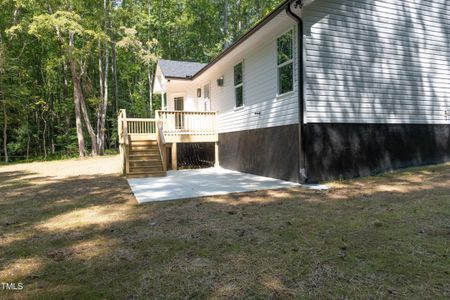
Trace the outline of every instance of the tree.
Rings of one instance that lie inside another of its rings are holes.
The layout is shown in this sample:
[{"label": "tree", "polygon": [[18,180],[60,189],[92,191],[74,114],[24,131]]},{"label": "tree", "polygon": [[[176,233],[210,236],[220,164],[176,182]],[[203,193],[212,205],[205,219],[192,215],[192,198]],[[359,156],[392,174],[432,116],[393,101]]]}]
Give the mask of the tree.
[{"label": "tree", "polygon": [[99,5],[98,0],[15,0],[0,2],[0,152],[7,160],[58,155],[72,155],[85,156],[88,148],[92,155],[102,154],[117,143],[116,112],[121,108],[126,108],[130,116],[143,117],[153,116],[153,110],[160,108],[160,98],[152,96],[152,85],[157,58],[193,61],[208,62],[278,4],[282,0],[166,0],[162,1],[142,0],[125,1],[105,0]]},{"label": "tree", "polygon": [[3,129],[2,131],[3,135],[2,140],[3,138],[3,147],[4,159],[7,164],[9,160],[8,155],[7,144],[8,140],[7,139],[8,121],[8,117],[7,113],[6,106],[5,92],[3,88],[3,79],[5,67],[5,62],[3,44],[1,38],[0,39],[0,101],[2,105],[3,117],[3,121],[2,125]]},{"label": "tree", "polygon": [[97,154],[96,139],[86,111],[84,97],[81,82],[81,77],[84,73],[84,67],[82,57],[78,57],[79,63],[76,56],[81,56],[79,51],[75,48],[75,39],[76,35],[84,35],[84,28],[78,23],[82,20],[77,14],[67,11],[58,11],[53,14],[42,14],[34,17],[32,22],[29,27],[28,33],[42,39],[47,43],[51,40],[43,38],[45,34],[49,34],[57,39],[69,64],[72,77],[74,100],[76,127],[79,151],[79,155],[82,157],[86,155],[85,144],[83,133],[81,117],[83,115],[86,125],[91,136],[93,148],[92,151],[94,155]]},{"label": "tree", "polygon": [[[100,154],[104,155],[105,145],[105,132],[106,118],[108,102],[108,82],[109,60],[109,40],[105,37],[103,56],[102,55],[102,42],[100,38],[98,39],[99,65],[99,71],[100,93],[100,99],[98,108],[97,123],[97,147]],[[104,33],[108,32],[110,29],[109,11],[110,9],[109,0],[104,0]]]}]

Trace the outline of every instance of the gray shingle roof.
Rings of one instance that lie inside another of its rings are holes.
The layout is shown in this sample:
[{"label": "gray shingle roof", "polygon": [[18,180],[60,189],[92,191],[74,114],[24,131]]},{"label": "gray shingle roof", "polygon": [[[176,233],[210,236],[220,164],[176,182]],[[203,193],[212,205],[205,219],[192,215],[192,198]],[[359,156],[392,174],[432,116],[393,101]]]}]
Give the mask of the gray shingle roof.
[{"label": "gray shingle roof", "polygon": [[187,62],[168,60],[159,60],[158,62],[160,66],[161,70],[165,77],[187,78],[193,76],[207,64],[192,62]]}]

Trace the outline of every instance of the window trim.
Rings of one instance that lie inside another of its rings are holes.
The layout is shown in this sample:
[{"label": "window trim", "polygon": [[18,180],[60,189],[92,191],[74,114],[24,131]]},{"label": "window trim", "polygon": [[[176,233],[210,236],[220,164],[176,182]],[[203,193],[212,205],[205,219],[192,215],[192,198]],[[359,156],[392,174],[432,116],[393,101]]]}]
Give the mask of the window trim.
[{"label": "window trim", "polygon": [[[242,60],[234,64],[233,69],[233,83],[234,101],[235,99],[234,106],[234,110],[238,110],[244,107],[245,106],[244,95],[244,60]],[[236,85],[235,82],[235,67],[239,65],[240,64],[241,64],[242,74],[242,79],[241,83]],[[242,104],[239,106],[237,106],[236,89],[240,87],[242,87]]]},{"label": "window trim", "polygon": [[[185,97],[181,96],[174,96],[173,100],[174,104],[174,111],[185,111]],[[182,109],[183,110],[177,110],[177,102],[181,103]]]},{"label": "window trim", "polygon": [[172,93],[174,94],[170,94],[170,100],[168,100],[172,105],[169,105],[169,103],[167,103],[167,108],[170,108],[168,107],[172,106],[172,110],[175,111],[175,98],[183,98],[183,109],[185,109],[185,107],[187,96],[185,93]]},{"label": "window trim", "polygon": [[[295,82],[294,78],[295,68],[295,28],[293,27],[280,34],[276,39],[276,53],[277,75],[277,88],[276,97],[281,97],[295,91]],[[290,32],[292,33],[291,45],[292,53],[292,58],[280,64],[278,62],[278,42],[279,38]],[[280,69],[288,64],[292,64],[292,72],[291,76],[292,80],[292,90],[281,93],[280,92],[281,85],[280,84]]]}]

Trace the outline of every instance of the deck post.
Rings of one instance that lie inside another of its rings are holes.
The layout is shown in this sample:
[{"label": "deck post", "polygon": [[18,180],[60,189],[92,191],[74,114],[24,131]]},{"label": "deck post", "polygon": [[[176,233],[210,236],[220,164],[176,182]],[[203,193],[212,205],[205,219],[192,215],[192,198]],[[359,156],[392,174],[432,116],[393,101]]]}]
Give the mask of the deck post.
[{"label": "deck post", "polygon": [[167,171],[167,149],[165,145],[162,145],[161,149],[162,151],[162,156],[163,170],[166,171]]},{"label": "deck post", "polygon": [[172,143],[171,151],[172,157],[172,170],[177,170],[177,143]]},{"label": "deck post", "polygon": [[215,167],[219,167],[220,166],[219,163],[219,143],[217,142],[215,142]]}]

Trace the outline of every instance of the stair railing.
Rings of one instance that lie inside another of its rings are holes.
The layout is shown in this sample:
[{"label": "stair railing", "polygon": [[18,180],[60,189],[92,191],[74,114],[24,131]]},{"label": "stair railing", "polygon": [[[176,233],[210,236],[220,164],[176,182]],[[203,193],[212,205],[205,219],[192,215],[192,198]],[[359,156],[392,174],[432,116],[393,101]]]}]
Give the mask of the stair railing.
[{"label": "stair railing", "polygon": [[154,140],[157,140],[160,154],[164,170],[166,167],[164,160],[165,155],[164,148],[164,134],[162,133],[163,127],[160,120],[147,118],[128,118],[125,109],[120,109],[118,116],[118,125],[119,147],[121,160],[122,172],[125,175],[129,174],[130,170],[130,163],[129,158],[132,136],[144,136]]},{"label": "stair railing", "polygon": [[166,166],[167,155],[165,145],[167,140],[175,136],[188,135],[194,135],[198,136],[205,135],[217,135],[217,116],[215,112],[200,112],[178,111],[156,111],[156,119],[127,118],[126,109],[120,109],[118,116],[118,124],[119,146],[120,154],[122,162],[122,171],[124,175],[129,174],[130,168],[129,156],[132,137],[140,138],[145,137],[157,141],[161,160],[163,165],[163,170],[167,172],[167,164]]},{"label": "stair railing", "polygon": [[165,140],[163,130],[163,125],[161,120],[158,120],[157,123],[157,142],[159,150],[161,160],[163,169],[164,172],[168,171],[167,170],[166,161],[165,157],[166,158],[165,144]]}]

